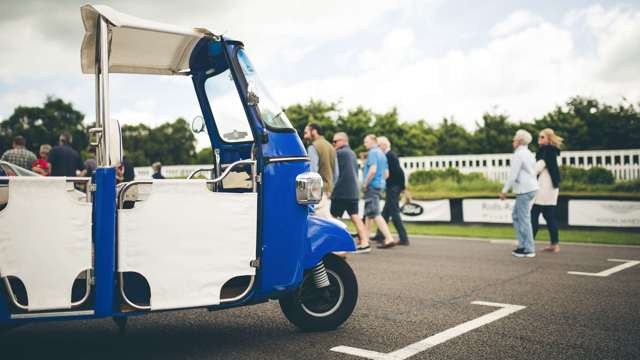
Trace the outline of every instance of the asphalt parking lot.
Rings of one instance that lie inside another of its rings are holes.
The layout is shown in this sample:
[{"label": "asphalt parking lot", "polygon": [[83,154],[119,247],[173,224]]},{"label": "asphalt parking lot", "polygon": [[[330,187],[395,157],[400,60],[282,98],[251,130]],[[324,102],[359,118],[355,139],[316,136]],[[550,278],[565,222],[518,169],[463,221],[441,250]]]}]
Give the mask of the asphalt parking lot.
[{"label": "asphalt parking lot", "polygon": [[[511,243],[502,241],[497,242],[414,237],[411,247],[398,247],[350,257],[349,261],[357,274],[360,290],[359,302],[350,320],[337,330],[323,333],[302,333],[292,326],[281,313],[277,302],[217,312],[198,310],[156,314],[130,319],[126,334],[121,336],[112,320],[42,323],[28,325],[0,335],[0,359],[33,358],[94,359],[359,359],[353,353],[372,358],[404,359],[640,359],[640,266],[607,259],[640,260],[640,247],[562,245],[562,252],[557,254],[538,253],[538,257],[531,259],[514,258],[510,255]],[[568,274],[569,271],[598,273],[602,276]],[[479,301],[504,305],[471,304]]]}]

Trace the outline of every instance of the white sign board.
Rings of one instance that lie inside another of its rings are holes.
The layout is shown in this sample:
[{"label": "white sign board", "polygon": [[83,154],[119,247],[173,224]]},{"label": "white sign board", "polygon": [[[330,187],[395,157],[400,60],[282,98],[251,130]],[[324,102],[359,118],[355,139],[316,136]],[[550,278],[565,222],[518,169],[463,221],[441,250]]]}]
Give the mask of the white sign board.
[{"label": "white sign board", "polygon": [[[512,213],[515,202],[515,199],[508,199],[502,200],[495,198],[497,199],[465,199],[462,201],[463,215],[463,222],[484,223],[512,223]],[[539,224],[546,224],[546,223],[541,215],[539,219]]]},{"label": "white sign board", "polygon": [[[405,206],[405,211],[400,213],[402,220],[408,222],[427,222],[431,221],[446,222],[451,222],[451,214],[449,200],[445,199],[446,200],[422,201],[412,201],[410,206]],[[361,217],[364,213],[364,200],[359,200],[359,213]],[[381,200],[380,205],[380,211],[383,209],[385,202]],[[349,219],[349,215],[345,212],[342,217],[344,219]]]},{"label": "white sign board", "polygon": [[426,222],[430,221],[449,222],[451,221],[451,214],[449,200],[445,199],[446,200],[421,201],[415,200],[408,204],[404,204],[401,214],[402,221],[413,222]]},{"label": "white sign board", "polygon": [[640,201],[623,201],[601,200],[569,200],[568,209],[568,224],[571,226],[592,226],[615,227],[640,227]]}]

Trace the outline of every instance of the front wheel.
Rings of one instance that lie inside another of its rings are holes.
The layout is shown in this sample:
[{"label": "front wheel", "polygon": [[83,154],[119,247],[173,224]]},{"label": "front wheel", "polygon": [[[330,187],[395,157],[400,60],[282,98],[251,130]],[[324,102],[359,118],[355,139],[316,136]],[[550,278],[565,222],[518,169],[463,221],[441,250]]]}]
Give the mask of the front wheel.
[{"label": "front wheel", "polygon": [[355,275],[345,260],[333,254],[328,254],[323,260],[329,280],[330,285],[322,288],[316,288],[312,271],[306,271],[300,287],[295,291],[280,299],[280,306],[287,319],[304,331],[322,331],[335,329],[347,320],[355,308],[358,295],[358,287]]}]

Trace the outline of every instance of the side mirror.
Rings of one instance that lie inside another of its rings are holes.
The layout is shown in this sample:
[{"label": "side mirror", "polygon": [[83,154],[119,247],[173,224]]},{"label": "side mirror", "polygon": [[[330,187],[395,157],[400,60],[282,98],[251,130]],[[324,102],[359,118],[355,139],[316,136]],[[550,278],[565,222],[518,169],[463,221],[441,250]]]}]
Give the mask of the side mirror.
[{"label": "side mirror", "polygon": [[200,133],[205,131],[205,124],[204,120],[202,116],[198,115],[192,120],[191,129],[194,133]]}]

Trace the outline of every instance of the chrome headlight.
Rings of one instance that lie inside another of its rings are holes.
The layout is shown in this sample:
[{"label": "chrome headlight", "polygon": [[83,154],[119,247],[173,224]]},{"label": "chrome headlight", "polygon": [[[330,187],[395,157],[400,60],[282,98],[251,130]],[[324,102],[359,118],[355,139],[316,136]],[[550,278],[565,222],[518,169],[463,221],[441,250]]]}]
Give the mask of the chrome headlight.
[{"label": "chrome headlight", "polygon": [[322,195],[323,182],[321,177],[318,173],[312,172],[307,172],[296,176],[296,194],[297,202],[304,205],[313,204],[317,204],[321,201]]}]

